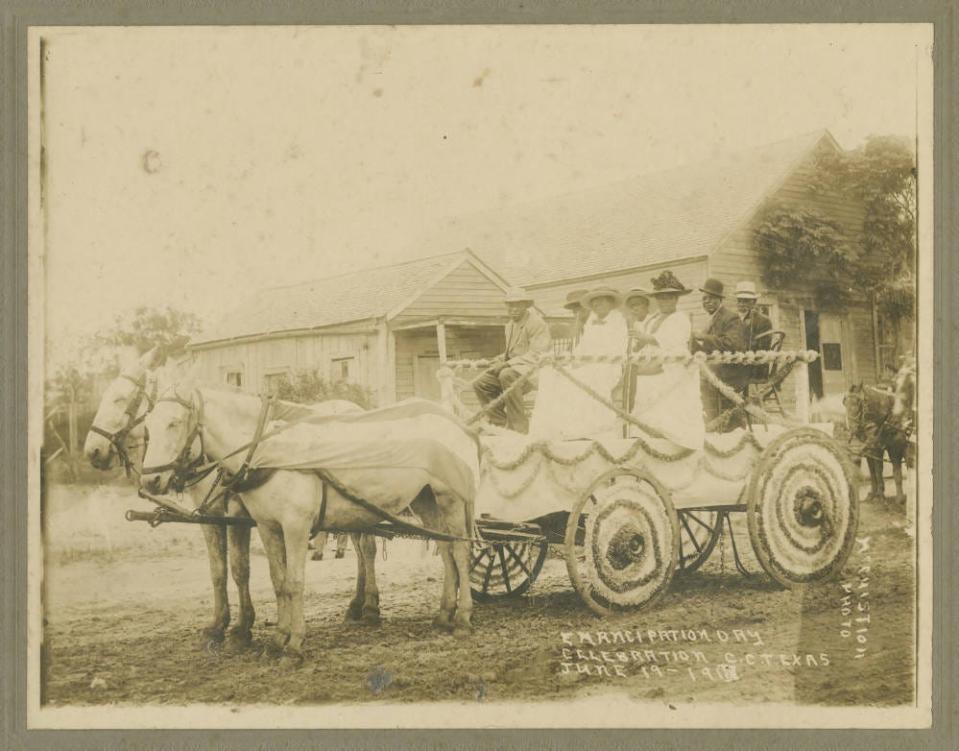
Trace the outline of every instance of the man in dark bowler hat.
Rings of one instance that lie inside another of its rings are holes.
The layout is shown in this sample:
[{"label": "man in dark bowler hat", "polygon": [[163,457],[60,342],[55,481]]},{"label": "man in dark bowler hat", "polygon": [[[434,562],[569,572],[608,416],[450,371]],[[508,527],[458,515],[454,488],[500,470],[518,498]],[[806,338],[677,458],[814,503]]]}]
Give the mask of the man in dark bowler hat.
[{"label": "man in dark bowler hat", "polygon": [[[702,294],[702,306],[709,316],[705,330],[694,331],[692,335],[692,352],[700,351],[708,353],[742,351],[745,345],[742,321],[737,313],[724,305],[724,286],[721,281],[711,278],[706,280],[700,290]],[[707,425],[724,412],[734,407],[734,403],[727,398],[702,375],[701,380],[701,393]],[[737,392],[741,392],[748,380],[748,370],[741,366],[729,364],[708,366],[717,377]],[[726,420],[718,429],[728,431],[742,425],[742,419]]]}]

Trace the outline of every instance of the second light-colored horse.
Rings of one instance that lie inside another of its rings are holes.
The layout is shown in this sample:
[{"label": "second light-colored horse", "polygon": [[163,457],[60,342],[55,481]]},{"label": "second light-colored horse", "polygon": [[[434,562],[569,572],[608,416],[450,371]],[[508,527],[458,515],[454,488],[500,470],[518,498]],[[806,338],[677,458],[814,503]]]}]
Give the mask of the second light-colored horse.
[{"label": "second light-colored horse", "polygon": [[[362,531],[382,521],[378,515],[343,496],[312,471],[277,470],[264,485],[244,493],[246,509],[256,521],[267,555],[278,604],[277,632],[273,644],[287,663],[300,662],[306,621],[303,610],[305,560],[310,533],[322,516],[326,528]],[[260,399],[183,383],[161,398],[146,420],[150,438],[141,485],[151,493],[166,493],[178,467],[193,462],[201,442],[207,455],[235,473],[241,468],[242,456],[230,454],[253,439],[261,408]],[[414,499],[398,497],[385,504],[384,510],[395,516],[409,507],[429,529],[460,539],[437,543],[445,572],[440,607],[434,623],[452,629],[455,636],[469,635],[472,606],[469,578],[472,499],[463,499],[439,484],[425,486]]]},{"label": "second light-colored horse", "polygon": [[[144,419],[152,404],[157,388],[184,376],[190,363],[168,364],[162,348],[154,347],[122,371],[105,389],[84,446],[85,455],[95,468],[109,471],[119,459],[128,465],[128,471],[138,478],[146,444]],[[251,532],[247,526],[200,525],[207,549],[213,594],[213,619],[201,632],[204,646],[223,641],[228,635],[231,648],[242,648],[251,642],[255,611],[249,589]],[[357,582],[356,593],[347,610],[347,619],[373,624],[379,622],[379,595],[375,575],[376,542],[367,536],[353,535],[353,541],[357,556]],[[208,515],[248,517],[241,497],[232,494],[209,505],[205,510]],[[214,478],[207,477],[184,489],[184,496],[193,507],[200,507],[211,488]],[[362,411],[360,407],[351,402],[337,400],[307,406],[319,414],[340,414]],[[228,573],[232,575],[238,594],[238,618],[227,632],[231,619],[227,582]]]}]

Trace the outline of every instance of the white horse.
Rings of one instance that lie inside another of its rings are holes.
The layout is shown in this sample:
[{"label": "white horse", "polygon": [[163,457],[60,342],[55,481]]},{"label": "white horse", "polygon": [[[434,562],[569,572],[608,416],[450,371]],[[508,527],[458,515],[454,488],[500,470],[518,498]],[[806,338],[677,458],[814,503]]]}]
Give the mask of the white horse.
[{"label": "white horse", "polygon": [[[177,373],[164,373],[158,370],[167,358],[161,348],[155,347],[127,367],[106,388],[85,442],[84,451],[91,464],[97,469],[110,470],[119,459],[129,472],[139,477],[146,443],[145,418],[155,399],[158,379],[176,377]],[[213,592],[213,617],[210,624],[202,629],[203,644],[218,643],[226,638],[231,619],[227,586],[228,567],[238,591],[238,619],[228,634],[230,648],[240,649],[250,644],[255,613],[249,589],[250,561],[250,528],[244,526],[201,525],[207,549]],[[379,597],[375,575],[376,540],[365,536],[353,536],[358,568],[356,593],[347,611],[347,619],[373,624],[379,622]],[[239,495],[231,494],[207,505],[207,515],[249,517]],[[213,484],[213,478],[208,476],[185,488],[184,495],[197,508],[202,504]],[[351,402],[338,400],[309,406],[309,409],[325,414],[357,412],[363,409]]]},{"label": "white horse", "polygon": [[[277,630],[272,647],[283,654],[283,663],[296,664],[301,660],[305,626],[303,607],[304,573],[308,539],[317,524],[336,529],[361,531],[381,522],[381,516],[342,495],[314,471],[284,469],[273,472],[264,484],[244,492],[245,506],[257,524],[269,560],[270,572],[277,598]],[[235,451],[254,439],[263,403],[255,397],[181,383],[161,397],[145,421],[150,438],[140,487],[152,493],[166,493],[178,472],[193,464],[202,453],[232,473],[240,472],[244,452]],[[465,500],[439,483],[423,486],[414,499],[397,496],[381,508],[394,517],[409,507],[429,529],[453,539],[437,541],[445,572],[440,609],[433,622],[440,627],[451,628],[457,637],[470,634],[472,603],[469,582],[470,544],[467,538],[472,530],[472,499]]]}]

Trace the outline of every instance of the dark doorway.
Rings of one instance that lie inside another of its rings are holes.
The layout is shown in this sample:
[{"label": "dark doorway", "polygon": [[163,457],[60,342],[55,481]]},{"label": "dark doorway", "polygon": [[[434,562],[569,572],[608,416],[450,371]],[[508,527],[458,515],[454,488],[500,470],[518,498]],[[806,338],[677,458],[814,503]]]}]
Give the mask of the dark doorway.
[{"label": "dark doorway", "polygon": [[[803,314],[806,346],[807,350],[820,352],[820,338],[819,315],[816,311],[804,310]],[[824,394],[821,356],[808,365],[808,373],[810,394],[818,399],[822,399]]]}]

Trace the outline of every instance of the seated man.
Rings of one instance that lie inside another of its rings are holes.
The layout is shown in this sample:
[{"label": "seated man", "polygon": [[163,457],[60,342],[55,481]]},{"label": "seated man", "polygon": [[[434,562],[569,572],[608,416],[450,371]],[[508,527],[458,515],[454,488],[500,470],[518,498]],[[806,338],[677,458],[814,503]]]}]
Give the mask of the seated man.
[{"label": "seated man", "polygon": [[[745,351],[761,351],[769,349],[771,342],[769,333],[773,331],[772,321],[760,311],[756,305],[759,297],[754,282],[742,281],[737,283],[735,292],[736,306],[741,318],[743,326],[744,346]],[[751,382],[761,382],[767,379],[769,374],[769,365],[755,365],[747,369]]]},{"label": "seated man", "polygon": [[[508,291],[505,299],[509,320],[505,329],[506,348],[504,353],[495,358],[495,362],[478,380],[474,386],[474,391],[484,407],[499,397],[519,378],[530,373],[538,359],[552,351],[552,341],[547,323],[533,307],[533,298],[520,289],[515,288]],[[529,419],[522,404],[524,387],[520,386],[508,394],[505,402],[492,409],[489,416],[492,424],[505,427],[521,433],[528,433]]]},{"label": "seated man", "polygon": [[[692,335],[692,351],[709,353],[720,352],[738,352],[744,349],[742,321],[737,314],[724,306],[724,286],[721,281],[711,278],[706,280],[700,290],[702,294],[702,305],[709,317],[706,329],[694,331]],[[704,376],[701,381],[701,393],[707,424],[714,422],[722,415],[729,414],[731,419],[726,419],[724,424],[717,426],[720,432],[728,432],[741,426],[743,422],[742,418],[731,411],[736,405],[720,391]],[[732,364],[717,364],[707,366],[714,375],[736,392],[741,392],[748,377],[744,367]]]}]

